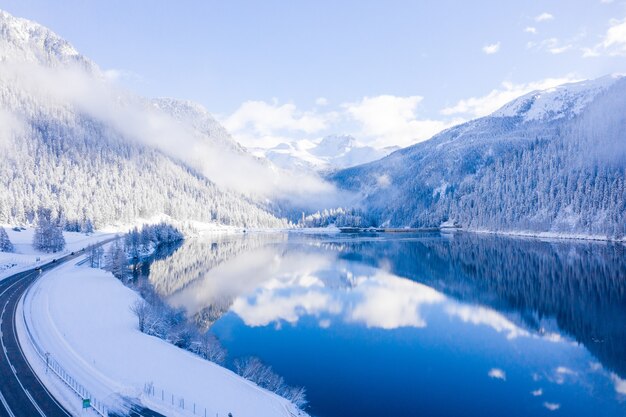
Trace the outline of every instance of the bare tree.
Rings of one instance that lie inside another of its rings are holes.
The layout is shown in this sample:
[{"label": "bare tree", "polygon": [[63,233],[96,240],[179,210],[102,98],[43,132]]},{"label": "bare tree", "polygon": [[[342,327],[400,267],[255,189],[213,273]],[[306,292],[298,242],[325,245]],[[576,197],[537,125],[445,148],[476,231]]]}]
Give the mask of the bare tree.
[{"label": "bare tree", "polygon": [[139,332],[145,332],[147,318],[150,313],[151,308],[149,304],[143,300],[137,300],[130,306],[130,310],[135,314],[138,319]]},{"label": "bare tree", "polygon": [[90,262],[90,266],[93,268],[100,268],[102,265],[102,260],[104,252],[103,247],[94,245],[89,245],[87,249],[88,254],[88,258]]},{"label": "bare tree", "polygon": [[208,360],[218,364],[224,364],[226,359],[227,353],[226,351],[219,341],[216,336],[211,333],[205,332],[196,339],[192,344],[192,350],[197,354]]},{"label": "bare tree", "polygon": [[126,254],[123,249],[118,240],[116,240],[109,250],[107,256],[107,269],[115,276],[120,279],[125,278],[128,268],[128,260]]},{"label": "bare tree", "polygon": [[260,359],[255,357],[249,357],[245,358],[239,358],[234,361],[235,372],[241,376],[255,383],[261,387],[276,393],[290,400],[300,408],[307,404],[305,388],[301,387],[292,387],[286,384],[283,377],[275,373],[271,367],[262,363]]}]

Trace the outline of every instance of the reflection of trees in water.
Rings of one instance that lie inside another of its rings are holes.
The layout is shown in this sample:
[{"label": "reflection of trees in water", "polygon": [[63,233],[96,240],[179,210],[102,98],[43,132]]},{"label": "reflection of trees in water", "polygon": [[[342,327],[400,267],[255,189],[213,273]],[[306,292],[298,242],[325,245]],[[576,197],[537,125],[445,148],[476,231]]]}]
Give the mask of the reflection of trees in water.
[{"label": "reflection of trees in water", "polygon": [[[278,243],[286,240],[286,236],[282,234],[259,235],[247,234],[248,235],[206,237],[186,240],[182,246],[169,257],[154,262],[150,267],[149,280],[156,292],[162,297],[168,297],[183,290],[193,283],[204,278],[210,270],[244,252],[254,250],[270,243]],[[216,321],[228,311],[233,302],[232,298],[216,294],[209,305],[194,314],[193,319],[201,329],[206,330]]]},{"label": "reflection of trees in water", "polygon": [[222,297],[224,296],[216,298],[208,305],[193,315],[193,321],[201,331],[206,331],[218,320],[229,311],[234,301],[234,299],[230,297]]},{"label": "reflection of trees in water", "polygon": [[458,234],[450,239],[389,240],[384,242],[355,244],[351,255],[371,264],[379,265],[383,257],[393,273],[421,282],[458,299],[487,305],[504,313],[515,313],[529,327],[538,331],[542,320],[555,320],[560,329],[581,343],[607,367],[622,376],[626,377],[626,251],[623,245],[596,243],[544,242],[526,239],[515,239],[467,234]]},{"label": "reflection of trees in water", "polygon": [[135,280],[141,277],[148,277],[150,273],[153,264],[158,261],[167,259],[173,255],[182,245],[182,241],[178,241],[172,243],[160,244],[150,256],[144,257],[132,264],[133,278]]},{"label": "reflection of trees in water", "polygon": [[247,234],[242,236],[219,236],[212,238],[189,239],[172,256],[154,263],[151,267],[149,279],[160,296],[169,296],[184,288],[194,281],[203,278],[208,271],[245,251],[253,250],[269,243],[285,241],[284,234],[262,235]]}]

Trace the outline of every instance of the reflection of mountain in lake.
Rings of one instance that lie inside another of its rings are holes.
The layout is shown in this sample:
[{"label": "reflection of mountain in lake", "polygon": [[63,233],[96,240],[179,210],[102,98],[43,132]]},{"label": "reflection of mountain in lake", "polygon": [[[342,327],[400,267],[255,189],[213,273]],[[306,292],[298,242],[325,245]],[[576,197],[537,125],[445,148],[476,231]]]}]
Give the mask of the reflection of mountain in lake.
[{"label": "reflection of mountain in lake", "polygon": [[[205,279],[211,270],[228,261],[242,253],[252,251],[271,242],[280,242],[285,240],[286,236],[282,234],[262,235],[252,235],[238,236],[219,236],[211,238],[189,239],[174,253],[169,257],[153,262],[150,267],[149,280],[159,295],[167,299],[176,299],[179,293],[195,293],[194,288]],[[211,297],[199,308],[190,313],[201,328],[206,329],[229,309],[232,303],[232,295],[219,292],[213,292]]]},{"label": "reflection of mountain in lake", "polygon": [[191,239],[186,241],[180,249],[170,257],[154,262],[151,266],[150,281],[158,293],[162,296],[169,296],[182,289],[196,280],[201,279],[213,268],[245,251],[250,251],[272,242],[285,241],[285,235],[281,234],[265,235],[248,235],[239,236],[219,236],[208,239]]},{"label": "reflection of mountain in lake", "polygon": [[518,315],[526,326],[541,332],[546,320],[554,320],[560,329],[581,343],[607,367],[622,376],[626,376],[626,252],[623,245],[596,243],[551,243],[534,240],[513,239],[457,233],[452,239],[432,238],[405,240],[366,241],[347,245],[351,249],[340,255],[372,264],[383,266],[395,274],[416,280],[457,299],[486,305],[508,315]]},{"label": "reflection of mountain in lake", "polygon": [[[564,333],[581,343],[609,369],[624,377],[626,373],[626,262],[624,246],[603,243],[555,242],[464,234],[441,236],[434,234],[391,236],[292,236],[273,234],[230,237],[188,241],[169,258],[154,262],[151,268],[150,281],[171,306],[184,308],[202,328],[207,328],[231,309],[250,326],[264,326],[274,321],[296,323],[303,314],[317,316],[323,324],[330,315],[340,315],[345,321],[389,329],[404,326],[419,327],[426,324],[420,314],[420,306],[443,301],[441,293],[465,303],[485,306],[490,309],[473,308],[472,313],[492,322],[496,320],[498,329],[507,329],[509,336],[523,333],[545,335]],[[458,315],[464,313],[458,309],[450,312]],[[413,281],[402,282],[398,277],[404,277]]]}]

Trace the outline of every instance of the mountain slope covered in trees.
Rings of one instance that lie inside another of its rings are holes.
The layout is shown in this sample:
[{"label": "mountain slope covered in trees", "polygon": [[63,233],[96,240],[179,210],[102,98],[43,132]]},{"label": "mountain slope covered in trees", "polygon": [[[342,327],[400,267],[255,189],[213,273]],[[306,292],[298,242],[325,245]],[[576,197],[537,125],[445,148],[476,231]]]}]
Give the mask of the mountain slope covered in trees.
[{"label": "mountain slope covered in trees", "polygon": [[[69,220],[91,219],[96,226],[164,213],[180,220],[196,220],[248,227],[268,227],[285,225],[254,199],[217,184],[201,167],[200,155],[215,159],[239,158],[253,160],[204,109],[192,103],[166,99],[148,100],[115,91],[107,81],[105,74],[94,63],[82,56],[67,42],[38,24],[0,12],[0,189],[0,223],[35,223],[38,206],[50,207],[55,213],[61,212]],[[186,160],[185,155],[194,155],[198,162]],[[179,141],[179,134],[194,140]]]},{"label": "mountain slope covered in trees", "polygon": [[550,90],[534,92],[515,100],[493,114],[446,130],[429,140],[398,151],[378,161],[336,172],[329,177],[342,188],[362,193],[362,207],[367,211],[363,224],[420,227],[437,226],[446,221],[455,223],[464,228],[497,231],[525,231],[596,235],[622,239],[626,232],[626,77],[608,76],[597,80],[565,85]]}]

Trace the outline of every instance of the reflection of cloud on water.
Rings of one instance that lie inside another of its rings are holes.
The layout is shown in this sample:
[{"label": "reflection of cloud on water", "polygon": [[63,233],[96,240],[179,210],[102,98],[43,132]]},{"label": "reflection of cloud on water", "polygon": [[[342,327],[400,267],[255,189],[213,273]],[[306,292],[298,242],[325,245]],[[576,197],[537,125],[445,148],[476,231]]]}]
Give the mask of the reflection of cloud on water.
[{"label": "reflection of cloud on water", "polygon": [[[419,311],[422,305],[443,302],[446,297],[429,287],[373,269],[370,276],[359,276],[354,278],[354,285],[340,289],[326,287],[323,279],[313,279],[306,274],[295,279],[292,275],[287,282],[276,278],[268,281],[251,296],[236,298],[231,310],[239,315],[248,326],[263,326],[277,320],[284,320],[294,324],[301,316],[308,315],[319,316],[323,314],[329,314],[342,317],[345,321],[364,324],[368,327],[391,329],[402,327],[422,327],[427,326]],[[321,327],[328,326],[329,322],[320,320]]]},{"label": "reflection of cloud on water", "polygon": [[559,409],[561,407],[559,403],[544,402],[543,404],[545,408],[551,411],[555,411]]},{"label": "reflection of cloud on water", "polygon": [[[333,315],[346,322],[362,324],[372,328],[393,329],[401,327],[423,328],[428,325],[422,314],[423,306],[439,304],[447,314],[469,324],[487,326],[511,339],[523,336],[530,336],[529,332],[494,310],[485,307],[462,304],[423,284],[391,274],[389,261],[380,260],[379,268],[340,258],[337,251],[312,248],[288,250],[282,245],[251,246],[242,252],[223,244],[213,251],[223,251],[229,255],[201,274],[197,278],[172,292],[166,298],[169,304],[175,307],[184,307],[190,317],[199,313],[209,306],[222,305],[228,308],[234,299],[231,310],[239,315],[247,325],[260,326],[280,320],[296,324],[300,317],[307,315],[315,316],[322,327],[328,326],[325,315]],[[200,256],[193,251],[188,261],[181,250],[179,267],[173,269],[184,271],[200,269],[194,260]],[[553,334],[545,334],[541,336],[557,341]],[[154,274],[150,279],[157,280],[159,274]],[[199,251],[203,250],[204,246],[198,245]]]},{"label": "reflection of cloud on water", "polygon": [[490,377],[494,379],[499,379],[505,381],[506,381],[506,373],[501,369],[497,368],[493,368],[489,370],[488,375]]},{"label": "reflection of cloud on water", "polygon": [[287,295],[285,291],[274,291],[265,289],[257,292],[253,297],[236,299],[231,309],[239,315],[248,326],[263,326],[275,321],[283,320],[290,323],[296,323],[302,315],[308,315],[318,316],[322,313],[335,313],[341,310],[341,305],[331,298],[330,294],[320,291],[315,290],[303,291],[296,294],[290,291]]},{"label": "reflection of cloud on water", "polygon": [[574,380],[577,376],[577,372],[576,372],[569,368],[564,366],[559,366],[554,370],[554,375],[551,380],[559,385],[564,383],[568,378]]},{"label": "reflection of cloud on water", "polygon": [[[531,334],[494,310],[485,307],[459,304],[432,288],[417,282],[394,275],[381,269],[337,258],[335,252],[294,252],[278,253],[276,247],[259,250],[245,253],[207,273],[205,279],[169,298],[175,304],[186,305],[189,311],[190,299],[196,300],[197,308],[207,304],[218,294],[226,294],[235,299],[232,309],[248,326],[262,326],[281,319],[295,325],[301,316],[309,315],[317,317],[333,314],[346,322],[362,324],[371,328],[394,329],[401,327],[423,328],[428,325],[421,312],[424,306],[438,304],[444,306],[446,313],[466,323],[487,326],[511,339]],[[320,319],[325,328],[330,324]]]},{"label": "reflection of cloud on water", "polygon": [[521,328],[500,314],[493,310],[478,306],[452,304],[446,308],[447,313],[453,317],[457,317],[465,323],[470,323],[476,325],[487,325],[499,333],[504,331],[509,339],[513,339],[522,336],[530,336],[529,332]]},{"label": "reflection of cloud on water", "polygon": [[202,277],[167,297],[168,303],[175,307],[184,307],[189,315],[193,315],[208,306],[222,299],[233,299],[242,295],[253,293],[257,288],[262,287],[273,289],[292,287],[307,287],[323,285],[312,272],[327,268],[333,258],[320,254],[301,254],[295,260],[295,256],[279,256],[276,248],[269,246],[264,248],[241,253],[207,271]]},{"label": "reflection of cloud on water", "polygon": [[346,320],[362,323],[369,327],[388,329],[394,329],[400,327],[425,327],[426,323],[420,312],[421,306],[443,302],[445,298],[442,294],[424,285],[379,271],[375,275],[361,280],[356,288],[356,304],[346,312]]},{"label": "reflection of cloud on water", "polygon": [[614,373],[611,373],[611,379],[615,387],[615,389],[617,393],[622,395],[626,395],[626,380],[622,379]]}]

